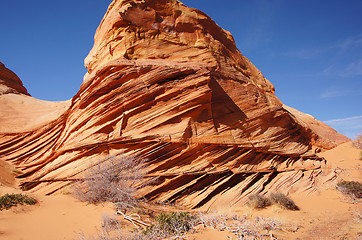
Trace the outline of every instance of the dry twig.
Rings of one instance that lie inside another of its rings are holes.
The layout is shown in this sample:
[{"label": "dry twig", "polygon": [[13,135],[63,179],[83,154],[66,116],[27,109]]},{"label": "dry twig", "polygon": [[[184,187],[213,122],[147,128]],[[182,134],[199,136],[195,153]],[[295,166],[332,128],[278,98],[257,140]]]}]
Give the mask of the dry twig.
[{"label": "dry twig", "polygon": [[117,210],[116,214],[121,215],[122,215],[125,220],[132,222],[132,223],[135,227],[139,227],[140,225],[145,226],[151,226],[151,225],[144,222],[142,222],[142,221],[132,217],[130,216],[134,215],[138,216],[140,220],[140,216],[137,214],[127,215],[122,212],[118,210]]}]

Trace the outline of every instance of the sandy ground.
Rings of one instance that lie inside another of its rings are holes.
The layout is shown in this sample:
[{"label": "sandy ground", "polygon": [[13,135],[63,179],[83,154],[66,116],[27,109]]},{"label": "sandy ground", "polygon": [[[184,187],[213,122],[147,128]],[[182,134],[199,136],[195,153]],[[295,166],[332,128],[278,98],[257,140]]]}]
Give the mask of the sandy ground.
[{"label": "sandy ground", "polygon": [[[299,207],[301,211],[290,211],[274,206],[258,211],[245,207],[220,209],[216,214],[235,214],[252,219],[258,216],[268,218],[272,218],[282,223],[284,227],[280,230],[271,231],[273,237],[280,239],[362,239],[362,206],[361,202],[354,201],[342,194],[333,187],[327,186],[325,190],[315,195],[295,194],[291,196]],[[91,205],[80,202],[69,195],[61,195],[50,196],[32,195],[40,201],[36,206],[19,206],[0,212],[0,239],[17,240],[21,239],[28,240],[69,239],[79,239],[80,233],[95,234],[97,229],[101,229],[102,215],[114,213],[113,207],[109,205]],[[342,179],[347,180],[361,181],[361,169],[360,150],[353,148],[351,143],[345,143],[334,149],[319,154],[327,159],[331,167],[339,167]],[[14,188],[16,184],[14,177],[14,170],[12,165],[0,161],[0,195],[9,192],[21,192]],[[234,235],[227,231],[220,231],[210,228],[198,227],[196,233],[188,235],[188,239],[211,239],[237,239]]]},{"label": "sandy ground", "polygon": [[87,205],[76,200],[70,196],[62,195],[55,196],[35,196],[39,202],[36,206],[21,206],[0,212],[0,239],[15,240],[33,240],[52,239],[56,240],[65,239],[76,239],[82,233],[96,233],[96,227],[100,227],[100,224],[103,214],[113,214],[113,209],[110,205],[103,206]]}]

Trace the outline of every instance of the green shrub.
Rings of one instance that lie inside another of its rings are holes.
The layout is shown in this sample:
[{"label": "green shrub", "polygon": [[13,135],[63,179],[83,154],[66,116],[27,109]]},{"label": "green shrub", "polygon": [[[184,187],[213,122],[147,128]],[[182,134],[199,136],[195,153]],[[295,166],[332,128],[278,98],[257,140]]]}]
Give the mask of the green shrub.
[{"label": "green shrub", "polygon": [[356,198],[362,198],[362,185],[360,182],[354,181],[342,181],[337,184],[337,189],[344,193]]},{"label": "green shrub", "polygon": [[294,201],[285,195],[281,193],[272,193],[271,195],[270,193],[270,198],[271,202],[277,204],[282,207],[289,210],[299,210],[299,208],[294,202]]},{"label": "green shrub", "polygon": [[20,194],[6,194],[0,197],[0,211],[4,209],[8,209],[12,207],[13,206],[17,206],[18,204],[22,205],[26,204],[27,205],[33,205],[37,203],[37,200],[26,195]]},{"label": "green shrub", "polygon": [[157,218],[155,224],[148,227],[143,231],[142,235],[150,237],[150,239],[162,239],[173,235],[177,235],[179,236],[186,233],[194,227],[197,221],[196,217],[187,212],[172,212],[167,214],[162,212]]},{"label": "green shrub", "polygon": [[164,213],[161,213],[157,218],[157,224],[160,228],[165,230],[166,232],[173,233],[185,233],[189,231],[193,226],[196,218],[189,213],[187,212],[172,212],[168,214]]},{"label": "green shrub", "polygon": [[254,209],[262,209],[267,207],[271,205],[271,201],[266,197],[262,195],[258,194],[255,194],[249,197],[248,206]]}]

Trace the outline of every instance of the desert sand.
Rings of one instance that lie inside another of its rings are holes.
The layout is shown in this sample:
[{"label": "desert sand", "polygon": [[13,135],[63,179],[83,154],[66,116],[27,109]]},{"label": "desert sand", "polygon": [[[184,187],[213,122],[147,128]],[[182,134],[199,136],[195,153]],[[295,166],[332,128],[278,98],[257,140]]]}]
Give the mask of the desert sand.
[{"label": "desert sand", "polygon": [[[83,233],[95,233],[100,225],[103,214],[112,214],[114,209],[109,205],[102,205],[96,206],[80,202],[69,195],[65,195],[59,194],[55,196],[47,196],[35,195],[29,194],[39,201],[35,206],[22,206],[14,207],[8,210],[4,210],[0,212],[0,239],[10,239],[14,240],[25,239],[36,239],[40,240],[44,239],[75,239]],[[0,187],[0,194],[9,193],[18,193],[21,191],[9,188]]]}]

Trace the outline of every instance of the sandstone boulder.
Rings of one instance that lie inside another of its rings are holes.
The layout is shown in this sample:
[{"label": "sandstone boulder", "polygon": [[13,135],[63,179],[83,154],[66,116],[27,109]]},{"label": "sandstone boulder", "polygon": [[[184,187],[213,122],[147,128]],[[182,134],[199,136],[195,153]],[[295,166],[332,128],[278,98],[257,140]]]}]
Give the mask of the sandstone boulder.
[{"label": "sandstone boulder", "polygon": [[22,171],[21,184],[24,189],[49,193],[55,192],[82,176],[82,172],[93,163],[107,156],[120,154],[135,155],[147,159],[148,178],[158,177],[158,183],[143,188],[138,192],[150,200],[177,202],[191,207],[216,206],[225,203],[229,205],[241,203],[252,193],[274,191],[314,191],[320,183],[335,180],[336,173],[332,170],[325,169],[325,160],[316,156],[314,152],[315,148],[328,149],[349,140],[313,118],[284,106],[274,93],[274,87],[250,61],[237,49],[231,34],[221,28],[203,12],[187,7],[177,0],[113,0],[95,34],[95,43],[85,62],[88,71],[78,93],[73,98],[70,106],[51,122],[36,129],[15,134],[0,134],[0,158],[16,163]]}]

